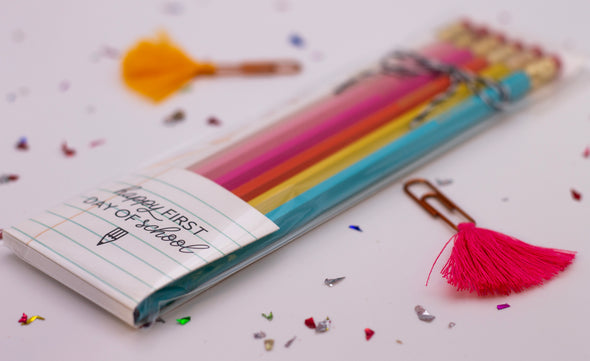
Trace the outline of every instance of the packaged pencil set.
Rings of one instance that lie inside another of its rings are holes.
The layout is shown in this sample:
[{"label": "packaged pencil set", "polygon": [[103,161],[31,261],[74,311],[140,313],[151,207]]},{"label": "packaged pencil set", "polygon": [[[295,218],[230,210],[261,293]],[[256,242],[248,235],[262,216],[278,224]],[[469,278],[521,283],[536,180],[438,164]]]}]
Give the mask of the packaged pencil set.
[{"label": "packaged pencil set", "polygon": [[521,102],[532,93],[556,80],[565,67],[559,57],[541,48],[465,21],[458,21],[432,32],[430,42],[417,47],[393,50],[375,58],[374,62],[350,74],[342,74],[343,79],[300,106],[292,106],[252,132],[243,134],[201,153],[187,152],[86,192],[18,225],[5,230],[5,242],[17,255],[107,310],[134,327],[149,325],[162,313],[175,307],[345,210],[402,177],[407,172],[489,124],[497,113],[518,112],[511,104]]}]

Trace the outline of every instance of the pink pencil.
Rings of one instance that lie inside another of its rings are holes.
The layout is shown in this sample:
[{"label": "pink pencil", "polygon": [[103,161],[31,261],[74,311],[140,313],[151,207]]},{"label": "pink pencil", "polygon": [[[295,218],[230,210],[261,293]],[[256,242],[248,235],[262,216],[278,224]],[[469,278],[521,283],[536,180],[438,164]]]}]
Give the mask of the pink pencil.
[{"label": "pink pencil", "polygon": [[[279,146],[287,140],[300,135],[326,119],[330,119],[340,114],[350,106],[378,94],[382,97],[387,97],[408,79],[389,76],[381,76],[368,79],[352,87],[341,94],[313,105],[300,112],[286,117],[284,121],[278,123],[255,137],[245,139],[225,151],[198,163],[188,168],[212,179],[216,179],[230,173],[247,162],[252,160]],[[437,43],[422,50],[421,53],[445,62],[456,64],[466,61],[472,56],[468,51],[458,50],[450,44],[442,43]],[[352,114],[356,114],[353,110]]]},{"label": "pink pencil", "polygon": [[[246,182],[267,170],[276,166],[326,138],[351,125],[378,110],[426,84],[434,79],[436,75],[428,74],[401,79],[394,88],[386,92],[378,92],[369,98],[361,101],[357,100],[353,105],[323,120],[317,125],[308,129],[302,133],[285,141],[279,145],[213,180],[217,183],[231,190]],[[453,59],[454,63],[460,63],[471,57],[467,51],[457,51],[457,56]]]}]

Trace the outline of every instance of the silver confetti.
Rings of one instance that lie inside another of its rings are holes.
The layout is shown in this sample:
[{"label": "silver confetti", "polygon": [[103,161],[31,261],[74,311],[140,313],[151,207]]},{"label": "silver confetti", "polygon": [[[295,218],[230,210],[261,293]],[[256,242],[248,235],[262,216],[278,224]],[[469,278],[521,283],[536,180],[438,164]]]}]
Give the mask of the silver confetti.
[{"label": "silver confetti", "polygon": [[257,339],[261,339],[266,337],[266,334],[262,331],[254,333],[254,338]]},{"label": "silver confetti", "polygon": [[331,278],[326,278],[324,281],[325,285],[332,287],[336,284],[345,279],[345,277],[337,277],[339,278],[335,278],[329,279]]},{"label": "silver confetti", "polygon": [[445,186],[449,185],[453,183],[453,180],[451,179],[438,179],[437,177],[436,182],[438,186]]},{"label": "silver confetti", "polygon": [[289,348],[294,341],[295,341],[296,337],[295,335],[294,337],[286,342],[284,346],[287,348]]},{"label": "silver confetti", "polygon": [[322,333],[327,331],[330,329],[331,325],[331,321],[328,317],[324,320],[319,322],[316,327],[316,332]]},{"label": "silver confetti", "polygon": [[421,321],[430,322],[432,322],[435,318],[435,316],[430,314],[423,306],[419,305],[415,306],[415,311],[418,317]]},{"label": "silver confetti", "polygon": [[456,323],[455,322],[451,322],[448,324],[448,328],[450,329],[456,326]]}]

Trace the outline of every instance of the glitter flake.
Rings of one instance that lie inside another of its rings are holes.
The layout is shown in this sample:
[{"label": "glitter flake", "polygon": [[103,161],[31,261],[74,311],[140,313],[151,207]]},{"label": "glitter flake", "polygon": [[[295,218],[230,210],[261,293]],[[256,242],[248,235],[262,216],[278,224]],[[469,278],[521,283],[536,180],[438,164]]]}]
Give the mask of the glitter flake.
[{"label": "glitter flake", "polygon": [[305,42],[303,38],[300,35],[296,34],[291,34],[289,37],[289,41],[293,46],[298,48],[302,48],[305,46]]},{"label": "glitter flake", "polygon": [[18,322],[22,324],[20,325],[28,325],[36,320],[45,320],[45,318],[41,316],[37,315],[33,316],[29,318],[27,316],[24,312],[23,314],[19,320]]},{"label": "glitter flake", "polygon": [[273,349],[274,345],[274,340],[272,339],[268,339],[264,341],[264,346],[266,351],[271,351]]},{"label": "glitter flake", "polygon": [[296,336],[294,336],[294,337],[287,341],[284,346],[285,348],[289,348],[294,341],[296,340]]},{"label": "glitter flake", "polygon": [[307,318],[304,322],[307,327],[311,329],[316,329],[316,324],[313,318],[314,317]]},{"label": "glitter flake", "polygon": [[176,320],[180,325],[184,325],[191,321],[191,317],[189,316],[185,317],[179,319],[176,319]]},{"label": "glitter flake", "polygon": [[421,321],[428,322],[432,322],[435,318],[435,316],[430,314],[423,306],[419,305],[415,306],[415,311],[418,317]]},{"label": "glitter flake", "polygon": [[375,333],[372,329],[368,328],[365,328],[364,333],[365,331],[365,336],[367,341],[371,339]]},{"label": "glitter flake", "polygon": [[76,153],[75,149],[72,148],[67,145],[67,142],[63,142],[61,146],[62,153],[67,157],[71,157],[75,155]]},{"label": "glitter flake", "polygon": [[19,176],[15,174],[7,174],[3,175],[0,175],[0,184],[8,183],[16,181],[19,179]]},{"label": "glitter flake", "polygon": [[500,304],[496,306],[497,308],[497,310],[501,310],[511,307],[509,304],[505,303],[506,304]]},{"label": "glitter flake", "polygon": [[184,111],[180,110],[177,110],[163,120],[165,124],[174,124],[184,120],[186,117]]},{"label": "glitter flake", "polygon": [[456,325],[456,323],[454,322],[449,322],[448,327],[450,329],[454,328]]},{"label": "glitter flake", "polygon": [[16,149],[20,150],[25,151],[29,150],[29,147],[28,142],[26,137],[21,137],[17,143],[16,145]]},{"label": "glitter flake", "polygon": [[268,314],[269,315],[262,313],[261,315],[269,321],[272,321],[274,317],[272,311]]},{"label": "glitter flake", "polygon": [[359,232],[362,232],[362,228],[361,230],[360,226],[356,225],[349,225],[349,228],[355,230]]},{"label": "glitter flake", "polygon": [[208,118],[207,123],[209,125],[215,126],[219,126],[221,125],[221,121],[217,118],[212,116]]},{"label": "glitter flake", "polygon": [[324,284],[330,287],[332,287],[336,284],[340,282],[346,278],[344,277],[340,277],[336,278],[331,278],[333,279],[327,278],[324,280]]},{"label": "glitter flake", "polygon": [[331,321],[328,317],[324,320],[319,322],[315,330],[319,333],[323,333],[329,331],[329,330],[331,326]]},{"label": "glitter flake", "polygon": [[580,201],[582,197],[582,194],[579,192],[573,189],[571,189],[571,194],[573,199],[577,201]]},{"label": "glitter flake", "polygon": [[266,337],[266,336],[265,332],[262,331],[254,333],[254,338],[257,339],[262,339]]}]

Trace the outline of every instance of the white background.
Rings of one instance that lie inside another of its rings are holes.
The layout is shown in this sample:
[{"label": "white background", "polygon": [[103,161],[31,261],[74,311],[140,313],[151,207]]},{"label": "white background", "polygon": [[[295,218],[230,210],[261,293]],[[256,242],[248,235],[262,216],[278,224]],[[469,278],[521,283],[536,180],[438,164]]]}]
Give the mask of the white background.
[{"label": "white background", "polygon": [[[16,258],[6,247],[0,247],[0,360],[58,360],[157,359],[242,360],[265,359],[298,360],[332,359],[345,360],[589,360],[588,339],[589,305],[590,161],[581,155],[590,142],[589,78],[580,72],[542,102],[511,116],[412,173],[430,179],[454,179],[443,191],[474,216],[481,225],[535,244],[579,251],[577,259],[567,271],[545,285],[510,297],[481,298],[455,292],[436,272],[429,288],[423,285],[433,259],[452,232],[445,225],[430,218],[403,194],[400,181],[224,282],[164,318],[168,321],[146,330],[134,330],[90,302]],[[343,0],[177,1],[181,14],[167,14],[165,1],[2,1],[0,8],[0,174],[19,174],[19,181],[0,185],[0,229],[14,224],[96,184],[119,175],[187,141],[205,143],[251,120],[351,62],[409,42],[416,34],[433,32],[436,26],[464,14],[510,33],[517,32],[555,51],[590,53],[588,16],[590,5],[587,1],[411,1]],[[306,70],[296,77],[259,79],[198,79],[190,90],[155,106],[124,89],[119,77],[119,60],[95,56],[104,45],[123,51],[140,38],[154,33],[163,28],[194,57],[229,61],[254,58],[293,57],[303,61]],[[302,324],[311,315],[318,321],[328,315],[334,326],[327,334],[315,334]],[[431,325],[418,321],[412,309],[417,303],[438,317]],[[177,109],[184,109],[188,119],[173,126],[165,126],[162,119]],[[252,333],[262,330],[275,341],[275,349],[268,353]],[[47,318],[22,328],[17,322],[23,312]],[[74,158],[65,158],[59,149],[64,140],[78,151]],[[28,138],[31,150],[20,153],[13,147],[21,135]],[[344,281],[331,289],[322,284],[325,277],[347,276]],[[294,48],[287,40],[295,32],[305,39],[304,49]],[[221,128],[207,125],[208,116],[215,116],[223,122]],[[190,315],[193,321],[182,327],[173,319]],[[89,141],[106,138],[104,146],[90,149]],[[373,328],[376,336],[366,342],[363,329]],[[582,201],[572,200],[571,187],[582,193]],[[259,314],[272,311],[276,317],[270,323]],[[495,305],[507,302],[513,307],[498,312]],[[298,337],[289,349],[282,346],[292,336]],[[363,233],[348,229],[349,224],[361,225]],[[71,85],[66,92],[59,89],[63,81]],[[448,330],[450,320],[458,326]]]}]

